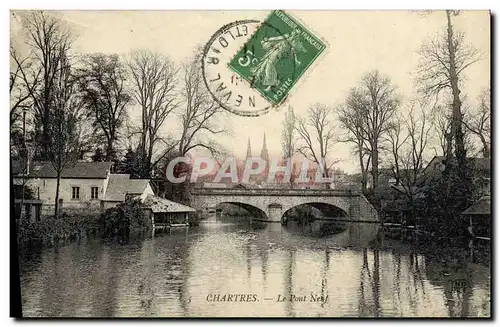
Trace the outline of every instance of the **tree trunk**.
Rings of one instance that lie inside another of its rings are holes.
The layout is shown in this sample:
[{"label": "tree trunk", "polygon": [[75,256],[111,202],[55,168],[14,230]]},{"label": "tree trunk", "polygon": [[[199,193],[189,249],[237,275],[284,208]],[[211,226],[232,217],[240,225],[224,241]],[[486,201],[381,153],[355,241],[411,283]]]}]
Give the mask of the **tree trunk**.
[{"label": "tree trunk", "polygon": [[114,155],[113,140],[110,136],[107,141],[106,154],[106,160],[109,161],[114,161]]},{"label": "tree trunk", "polygon": [[450,68],[449,75],[453,98],[452,107],[452,134],[455,141],[455,152],[458,163],[458,167],[461,172],[464,167],[465,169],[466,159],[466,155],[464,145],[464,137],[462,129],[462,118],[461,107],[460,92],[458,84],[458,78],[456,64],[456,49],[454,45],[453,29],[451,21],[450,11],[446,10],[448,26],[447,29],[448,47],[450,63]]},{"label": "tree trunk", "polygon": [[363,159],[363,152],[362,145],[358,144],[358,150],[359,162],[361,170],[361,188],[362,194],[366,194],[366,176],[364,164]]},{"label": "tree trunk", "polygon": [[57,174],[56,195],[55,198],[55,208],[54,215],[56,219],[59,217],[59,198],[60,184],[60,180],[61,174],[59,171]]},{"label": "tree trunk", "polygon": [[483,147],[482,152],[484,158],[490,158],[490,150],[485,138],[484,135],[479,135]]},{"label": "tree trunk", "polygon": [[372,152],[372,159],[371,157],[372,163],[372,176],[373,182],[372,189],[374,190],[377,188],[378,184],[378,145],[376,144],[374,144]]}]

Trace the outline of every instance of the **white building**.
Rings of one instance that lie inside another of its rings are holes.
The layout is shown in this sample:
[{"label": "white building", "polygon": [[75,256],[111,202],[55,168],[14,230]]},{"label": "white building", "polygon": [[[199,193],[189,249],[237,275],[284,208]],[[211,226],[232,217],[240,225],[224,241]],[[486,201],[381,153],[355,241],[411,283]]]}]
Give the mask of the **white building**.
[{"label": "white building", "polygon": [[[144,197],[154,193],[148,180],[129,180],[130,175],[116,174],[110,174],[112,162],[77,162],[74,166],[65,168],[60,179],[59,194],[60,207],[62,211],[81,210],[86,212],[103,210],[124,201],[127,195]],[[14,185],[19,187],[24,184],[32,190],[35,197],[43,201],[42,214],[53,214],[55,202],[57,182],[57,174],[50,162],[32,162],[24,174],[21,165],[13,163]]]}]

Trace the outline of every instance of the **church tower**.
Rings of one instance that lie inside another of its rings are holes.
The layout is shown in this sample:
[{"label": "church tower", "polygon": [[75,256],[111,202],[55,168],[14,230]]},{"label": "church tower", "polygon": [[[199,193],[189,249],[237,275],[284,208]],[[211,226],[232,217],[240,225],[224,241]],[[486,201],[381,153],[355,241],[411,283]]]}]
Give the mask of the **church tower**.
[{"label": "church tower", "polygon": [[251,156],[252,158],[252,154],[251,147],[250,138],[248,138],[247,151],[246,155],[246,159],[250,158]]},{"label": "church tower", "polygon": [[260,157],[261,158],[265,161],[265,168],[263,172],[261,174],[259,180],[260,178],[260,183],[261,185],[266,184],[267,177],[269,170],[269,155],[266,142],[266,136],[264,132],[263,143],[263,145],[261,150]]},{"label": "church tower", "polygon": [[263,148],[262,146],[260,157],[266,161],[266,164],[269,159],[269,156],[266,143],[266,136],[264,132],[263,143]]}]

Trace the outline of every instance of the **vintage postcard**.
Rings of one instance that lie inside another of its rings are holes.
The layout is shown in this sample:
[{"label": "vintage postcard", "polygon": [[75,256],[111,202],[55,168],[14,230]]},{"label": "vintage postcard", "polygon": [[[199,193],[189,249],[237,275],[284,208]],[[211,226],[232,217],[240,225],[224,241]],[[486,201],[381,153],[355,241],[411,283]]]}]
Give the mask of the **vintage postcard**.
[{"label": "vintage postcard", "polygon": [[95,317],[102,318],[170,318],[271,317],[294,318],[492,318],[491,297],[491,180],[490,11],[461,10],[391,11],[309,11],[276,9],[256,11],[90,11],[10,10],[10,109],[11,255],[15,264],[11,276],[11,315],[26,318]]}]

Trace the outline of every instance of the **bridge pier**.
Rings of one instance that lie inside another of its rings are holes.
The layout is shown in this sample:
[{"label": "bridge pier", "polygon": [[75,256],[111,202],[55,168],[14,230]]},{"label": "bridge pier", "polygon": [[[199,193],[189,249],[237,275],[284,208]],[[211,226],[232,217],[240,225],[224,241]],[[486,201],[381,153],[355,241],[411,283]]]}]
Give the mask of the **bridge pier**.
[{"label": "bridge pier", "polygon": [[282,214],[283,214],[282,209],[282,205],[280,204],[275,203],[273,204],[268,205],[267,216],[268,214],[268,222],[274,222],[279,223],[281,222]]}]

